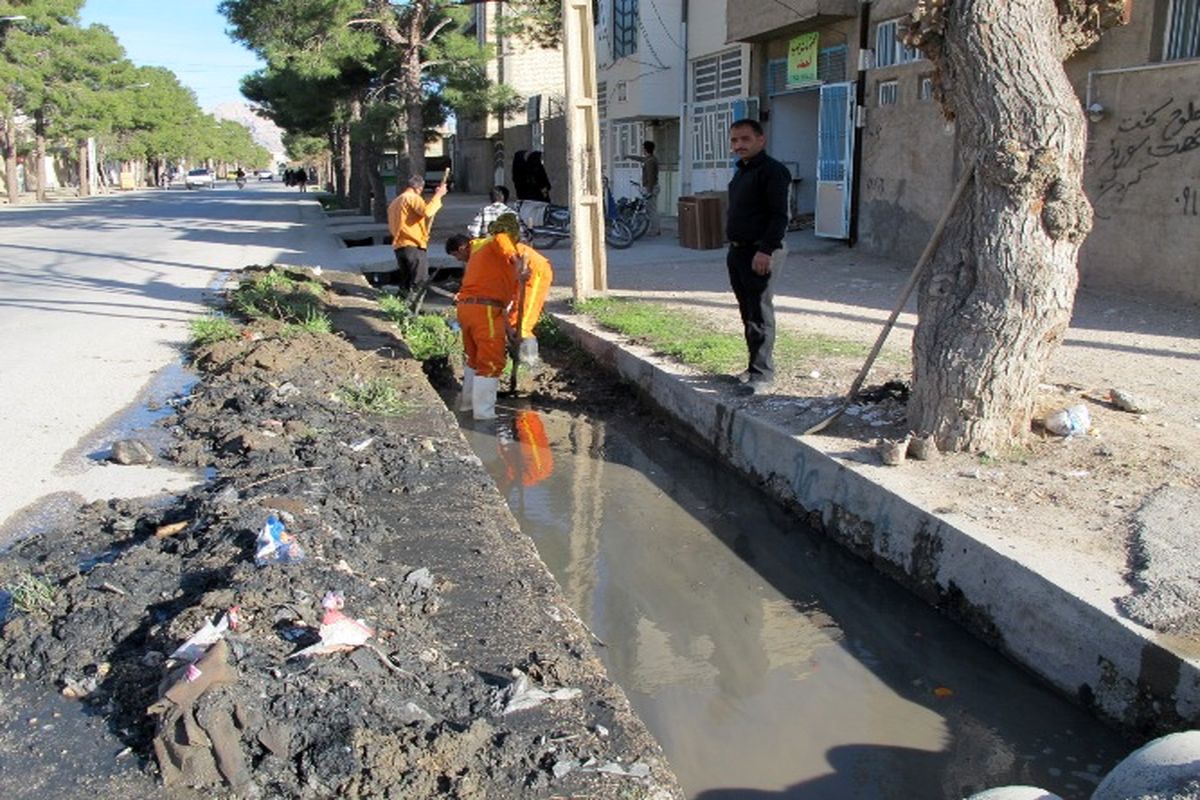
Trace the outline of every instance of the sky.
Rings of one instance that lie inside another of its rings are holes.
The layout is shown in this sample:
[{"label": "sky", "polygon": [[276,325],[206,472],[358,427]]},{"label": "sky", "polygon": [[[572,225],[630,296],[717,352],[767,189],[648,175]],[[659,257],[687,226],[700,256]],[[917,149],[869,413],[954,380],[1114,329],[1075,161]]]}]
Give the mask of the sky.
[{"label": "sky", "polygon": [[219,0],[86,0],[80,16],[84,25],[102,24],[110,28],[124,47],[129,59],[137,66],[163,66],[173,71],[181,83],[194,91],[201,108],[207,111],[224,102],[245,102],[239,91],[240,79],[264,65],[257,57],[225,34],[226,21],[217,9]]}]

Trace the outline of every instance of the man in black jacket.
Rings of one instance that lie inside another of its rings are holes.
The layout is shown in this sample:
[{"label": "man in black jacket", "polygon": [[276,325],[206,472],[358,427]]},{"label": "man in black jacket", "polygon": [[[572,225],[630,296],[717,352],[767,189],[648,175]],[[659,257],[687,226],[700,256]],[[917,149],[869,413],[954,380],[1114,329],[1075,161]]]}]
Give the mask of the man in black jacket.
[{"label": "man in black jacket", "polygon": [[774,378],[773,348],[775,336],[775,326],[771,277],[781,268],[786,256],[783,241],[788,222],[788,193],[791,177],[786,167],[765,153],[766,138],[761,126],[756,120],[742,119],[731,124],[731,150],[740,158],[728,189],[729,199],[726,223],[726,236],[729,241],[727,265],[731,286],[737,299],[749,355],[747,370],[737,377],[752,395],[770,392]]}]

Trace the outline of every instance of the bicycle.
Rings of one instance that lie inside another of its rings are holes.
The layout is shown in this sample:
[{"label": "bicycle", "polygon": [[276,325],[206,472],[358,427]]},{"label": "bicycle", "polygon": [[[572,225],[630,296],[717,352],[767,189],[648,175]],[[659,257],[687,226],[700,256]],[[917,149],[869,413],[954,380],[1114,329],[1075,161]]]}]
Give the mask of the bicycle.
[{"label": "bicycle", "polygon": [[650,223],[648,203],[652,200],[651,196],[641,191],[641,185],[635,181],[630,183],[639,190],[637,196],[633,198],[620,198],[617,202],[618,213],[628,226],[635,240],[640,238],[648,231]]}]

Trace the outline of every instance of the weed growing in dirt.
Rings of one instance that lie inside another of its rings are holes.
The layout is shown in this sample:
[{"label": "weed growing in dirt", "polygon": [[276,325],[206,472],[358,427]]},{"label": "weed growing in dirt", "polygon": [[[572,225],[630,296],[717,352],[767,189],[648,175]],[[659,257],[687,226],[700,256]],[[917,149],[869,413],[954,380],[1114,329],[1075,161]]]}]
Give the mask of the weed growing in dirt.
[{"label": "weed growing in dirt", "polygon": [[303,320],[297,323],[289,323],[285,328],[285,335],[290,335],[302,332],[317,334],[329,334],[333,331],[332,323],[328,315],[318,311],[312,310]]},{"label": "weed growing in dirt", "polygon": [[437,315],[423,315],[416,318],[404,333],[403,337],[414,357],[422,362],[437,358],[447,358],[453,353],[462,349],[459,334],[451,329],[445,318]]},{"label": "weed growing in dirt", "polygon": [[306,321],[321,313],[320,306],[320,297],[323,291],[319,283],[309,280],[296,280],[282,271],[273,268],[265,272],[246,273],[242,282],[230,297],[230,305],[237,312],[248,317],[270,317],[290,324],[304,325]]},{"label": "weed growing in dirt", "polygon": [[[722,332],[714,325],[693,315],[650,302],[613,298],[596,298],[576,305],[576,310],[593,318],[604,327],[648,344],[666,355],[710,373],[722,374],[742,369],[745,363],[745,343],[741,334]],[[775,346],[776,359],[802,361],[822,357],[864,358],[870,350],[868,346],[854,341],[827,336],[778,331]]]},{"label": "weed growing in dirt", "polygon": [[363,412],[389,416],[401,415],[409,410],[409,405],[401,399],[393,383],[385,378],[377,377],[366,381],[361,381],[353,385],[342,386],[337,393],[338,399]]},{"label": "weed growing in dirt", "polygon": [[32,613],[42,610],[48,610],[54,606],[57,593],[56,588],[48,581],[26,572],[21,574],[13,583],[6,587],[13,600],[13,605],[18,609],[26,613]]},{"label": "weed growing in dirt", "polygon": [[408,300],[392,295],[383,295],[379,301],[380,309],[388,319],[397,325],[404,340],[415,358],[420,361],[427,361],[439,358],[446,358],[461,350],[461,341],[459,333],[452,329],[446,317],[435,314],[417,315]]},{"label": "weed growing in dirt", "polygon": [[236,339],[239,335],[239,328],[223,314],[215,313],[189,321],[192,347],[200,347],[220,341]]},{"label": "weed growing in dirt", "polygon": [[557,318],[545,313],[534,327],[534,334],[541,346],[551,349],[558,350],[568,349],[574,346],[574,340],[563,333],[559,327]]}]

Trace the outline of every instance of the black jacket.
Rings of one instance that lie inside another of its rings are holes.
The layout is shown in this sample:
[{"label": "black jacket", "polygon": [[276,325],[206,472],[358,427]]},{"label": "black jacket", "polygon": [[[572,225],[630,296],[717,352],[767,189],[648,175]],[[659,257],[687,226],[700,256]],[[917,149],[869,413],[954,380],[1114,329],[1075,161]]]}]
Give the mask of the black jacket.
[{"label": "black jacket", "polygon": [[726,238],[734,245],[753,246],[760,252],[769,254],[781,247],[789,220],[788,198],[791,176],[787,168],[763,151],[745,163],[739,160],[735,174],[730,182],[726,226]]}]

